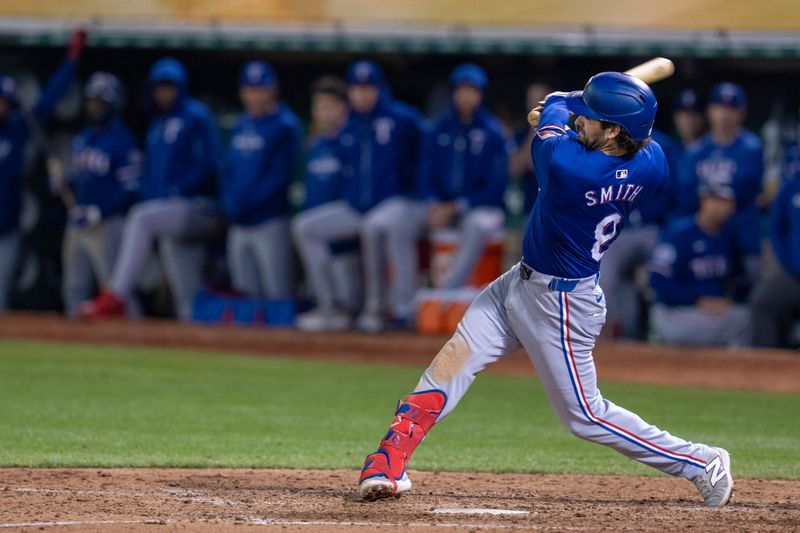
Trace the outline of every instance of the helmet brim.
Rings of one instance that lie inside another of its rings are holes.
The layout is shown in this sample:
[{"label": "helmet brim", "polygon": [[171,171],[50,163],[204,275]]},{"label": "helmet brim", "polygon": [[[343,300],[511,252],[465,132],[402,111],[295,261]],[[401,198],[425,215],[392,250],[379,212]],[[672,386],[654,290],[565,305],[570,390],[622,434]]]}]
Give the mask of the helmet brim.
[{"label": "helmet brim", "polygon": [[565,98],[567,108],[572,113],[578,116],[583,116],[590,119],[602,121],[606,119],[589,108],[585,103],[583,99],[583,90],[579,91],[571,91]]}]

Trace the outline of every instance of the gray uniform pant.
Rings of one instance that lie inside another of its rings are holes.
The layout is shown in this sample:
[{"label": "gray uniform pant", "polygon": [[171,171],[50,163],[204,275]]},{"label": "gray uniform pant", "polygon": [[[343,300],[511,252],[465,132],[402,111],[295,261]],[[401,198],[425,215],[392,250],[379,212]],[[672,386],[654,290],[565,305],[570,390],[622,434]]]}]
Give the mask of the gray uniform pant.
[{"label": "gray uniform pant", "polygon": [[517,264],[486,288],[470,306],[455,333],[424,373],[415,391],[438,389],[446,393],[446,404],[439,416],[439,421],[454,409],[478,374],[488,365],[524,348],[533,364],[553,409],[563,425],[580,438],[608,446],[620,453],[666,473],[691,479],[699,475],[715,452],[706,445],[689,442],[651,425],[635,414],[603,398],[598,388],[592,351],[605,319],[603,292],[594,277],[577,280],[569,293],[552,290],[553,277],[532,271],[528,279],[521,279],[521,265]]},{"label": "gray uniform pant", "polygon": [[691,306],[669,307],[657,304],[651,307],[651,317],[652,329],[659,341],[670,344],[718,346],[725,345],[733,347],[749,345],[751,339],[748,307],[739,305],[733,306],[723,313],[719,314],[710,313],[696,307]]},{"label": "gray uniform pant", "polygon": [[469,210],[462,218],[458,227],[460,234],[460,243],[454,256],[450,272],[441,284],[443,289],[454,289],[466,286],[477,263],[480,259],[488,242],[503,228],[505,217],[504,210],[497,208],[482,207]]},{"label": "gray uniform pant", "polygon": [[287,217],[279,217],[254,226],[232,226],[228,233],[228,264],[233,286],[237,291],[249,296],[273,299],[287,299],[292,297],[291,251],[289,221]]},{"label": "gray uniform pant", "polygon": [[13,283],[13,277],[18,255],[20,235],[18,231],[13,231],[1,236],[0,237],[0,313],[7,310]]},{"label": "gray uniform pant", "polygon": [[751,299],[751,319],[753,334],[753,345],[760,347],[780,347],[787,346],[789,342],[788,337],[792,326],[800,310],[800,280],[785,270],[780,264],[776,263],[772,269],[760,282],[754,289]]},{"label": "gray uniform pant", "polygon": [[72,318],[76,316],[78,306],[81,302],[93,298],[95,287],[103,287],[108,285],[118,252],[124,221],[122,214],[105,220],[97,226],[89,227],[68,226],[65,231],[62,247],[62,265],[63,271],[62,296],[67,316]]},{"label": "gray uniform pant", "polygon": [[654,225],[635,228],[626,228],[603,256],[600,267],[600,275],[608,302],[608,323],[618,325],[620,334],[627,338],[636,338],[640,332],[640,317],[641,313],[635,280],[636,269],[641,265],[647,264],[651,253],[658,241],[659,228]]},{"label": "gray uniform pant", "polygon": [[410,210],[409,202],[405,198],[396,197],[387,199],[363,214],[356,211],[345,201],[330,202],[309,210],[295,217],[292,226],[293,237],[319,307],[330,309],[335,306],[335,297],[330,242],[360,236],[365,283],[365,310],[379,313],[384,308],[386,279],[386,258],[391,268],[391,307],[395,316],[404,317],[413,312],[413,302],[417,269],[416,258],[416,236],[420,230],[417,223],[409,224]]},{"label": "gray uniform pant", "polygon": [[190,320],[193,297],[202,284],[202,276],[206,249],[203,240],[215,232],[219,223],[218,212],[213,202],[203,199],[169,198],[142,202],[132,208],[124,224],[121,247],[109,286],[110,290],[124,299],[128,299],[137,280],[137,276],[154,243],[158,241],[160,253],[169,282],[178,316],[183,321]]}]

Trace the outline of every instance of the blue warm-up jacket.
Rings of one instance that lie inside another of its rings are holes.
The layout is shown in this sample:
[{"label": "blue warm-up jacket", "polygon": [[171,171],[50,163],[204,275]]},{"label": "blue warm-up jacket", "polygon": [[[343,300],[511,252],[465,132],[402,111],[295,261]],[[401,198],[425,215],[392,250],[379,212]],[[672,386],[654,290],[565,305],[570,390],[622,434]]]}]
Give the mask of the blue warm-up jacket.
[{"label": "blue warm-up jacket", "polygon": [[184,197],[213,196],[216,192],[216,180],[220,163],[220,143],[213,114],[207,106],[187,94],[187,80],[183,69],[176,61],[156,63],[150,77],[155,78],[157,68],[170,68],[178,82],[179,94],[178,101],[168,112],[156,114],[152,119],[147,134],[145,163],[141,189],[141,199],[146,200],[177,196]]},{"label": "blue warm-up jacket", "polygon": [[499,122],[486,108],[479,108],[469,124],[462,124],[455,111],[450,111],[436,121],[425,134],[420,165],[420,185],[423,199],[435,201],[464,201],[467,207],[493,207],[504,208],[504,197],[508,176],[508,159],[507,140]]},{"label": "blue warm-up jacket", "polygon": [[369,114],[362,114],[352,111],[338,138],[337,152],[342,165],[342,174],[345,181],[345,197],[356,210],[365,212],[390,197],[414,194],[416,187],[421,131],[421,114],[411,106],[394,101],[384,92],[375,108]]},{"label": "blue warm-up jacket", "polygon": [[87,127],[73,139],[71,163],[70,182],[78,205],[88,206],[93,205],[99,208],[104,218],[125,213],[135,200],[138,191],[141,168],[142,156],[130,131],[119,118],[113,117],[107,125]]},{"label": "blue warm-up jacket", "polygon": [[281,104],[275,112],[267,116],[254,118],[247,114],[242,114],[233,130],[228,148],[226,162],[221,184],[222,206],[230,222],[239,225],[255,225],[275,217],[287,215],[290,211],[288,189],[292,179],[302,140],[302,130],[298,119],[288,106]]}]

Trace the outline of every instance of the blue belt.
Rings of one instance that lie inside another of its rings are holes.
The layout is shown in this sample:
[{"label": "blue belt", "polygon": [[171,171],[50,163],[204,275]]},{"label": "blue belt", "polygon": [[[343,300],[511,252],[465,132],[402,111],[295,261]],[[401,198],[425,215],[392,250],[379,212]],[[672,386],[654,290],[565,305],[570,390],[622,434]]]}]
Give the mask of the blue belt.
[{"label": "blue belt", "polygon": [[569,292],[573,291],[581,280],[579,279],[571,279],[555,278],[554,276],[548,284],[548,289],[552,291],[563,292]]},{"label": "blue belt", "polygon": [[[563,292],[570,292],[574,290],[581,280],[579,279],[569,279],[553,277],[548,284],[548,289],[552,291]],[[529,280],[533,272],[533,269],[523,262],[520,262],[520,275],[523,280]]]}]

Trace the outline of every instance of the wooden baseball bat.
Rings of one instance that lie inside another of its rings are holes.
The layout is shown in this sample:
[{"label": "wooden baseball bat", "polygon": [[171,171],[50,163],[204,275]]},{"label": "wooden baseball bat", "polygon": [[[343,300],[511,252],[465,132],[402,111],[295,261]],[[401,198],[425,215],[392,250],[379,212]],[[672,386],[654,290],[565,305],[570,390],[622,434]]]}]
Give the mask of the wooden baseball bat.
[{"label": "wooden baseball bat", "polygon": [[[674,63],[669,59],[662,57],[657,57],[650,60],[625,71],[626,74],[641,80],[648,84],[651,84],[660,81],[669,77],[674,73],[675,69]],[[527,118],[530,125],[535,128],[538,124],[539,119],[543,102],[539,102],[541,104],[530,111]]]}]

